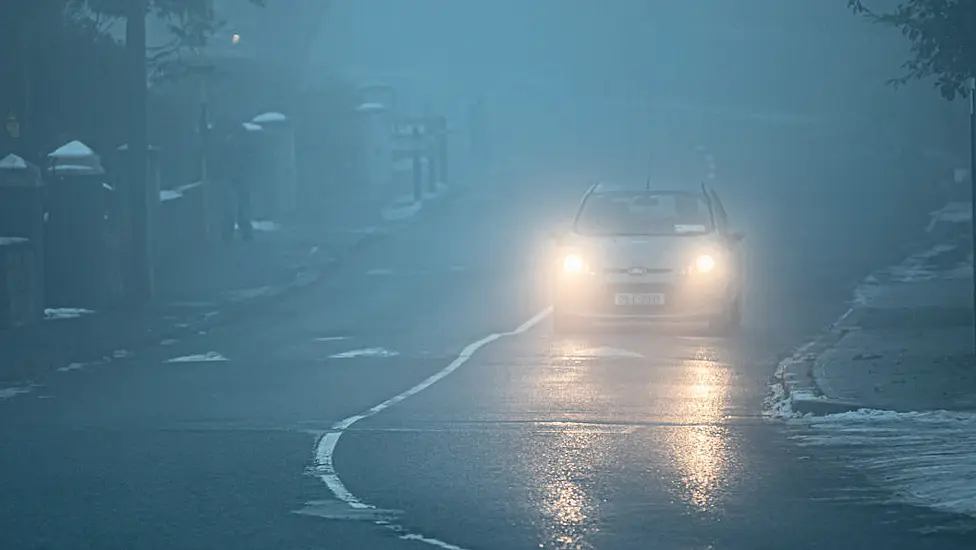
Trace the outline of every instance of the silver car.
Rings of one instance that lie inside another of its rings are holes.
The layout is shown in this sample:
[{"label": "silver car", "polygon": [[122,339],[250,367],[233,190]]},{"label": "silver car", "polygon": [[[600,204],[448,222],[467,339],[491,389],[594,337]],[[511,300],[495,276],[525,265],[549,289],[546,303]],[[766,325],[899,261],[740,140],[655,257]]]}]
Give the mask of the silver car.
[{"label": "silver car", "polygon": [[727,334],[739,328],[742,314],[742,233],[731,231],[726,212],[716,192],[705,184],[693,191],[627,187],[602,183],[589,188],[580,204],[569,232],[556,236],[556,256],[550,290],[553,307],[554,329],[558,332],[581,330],[594,321],[647,321],[706,322],[715,333]]}]

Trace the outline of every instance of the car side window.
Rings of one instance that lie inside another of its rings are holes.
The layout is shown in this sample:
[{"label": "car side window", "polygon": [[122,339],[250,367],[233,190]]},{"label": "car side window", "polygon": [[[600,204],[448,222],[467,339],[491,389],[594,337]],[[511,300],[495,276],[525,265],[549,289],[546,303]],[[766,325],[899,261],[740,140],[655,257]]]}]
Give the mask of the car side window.
[{"label": "car side window", "polygon": [[717,194],[713,189],[709,189],[710,198],[716,217],[716,223],[718,226],[720,233],[726,233],[728,229],[728,217],[720,199]]}]

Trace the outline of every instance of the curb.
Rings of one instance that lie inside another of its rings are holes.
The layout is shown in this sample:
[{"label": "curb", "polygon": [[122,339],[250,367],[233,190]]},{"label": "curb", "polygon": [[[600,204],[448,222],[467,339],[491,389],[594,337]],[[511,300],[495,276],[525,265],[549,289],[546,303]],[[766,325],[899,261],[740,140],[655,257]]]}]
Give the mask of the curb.
[{"label": "curb", "polygon": [[[333,259],[298,275],[294,282],[279,286],[259,295],[218,305],[219,311],[213,314],[186,321],[182,326],[167,325],[160,327],[149,324],[146,329],[122,342],[114,342],[97,351],[85,350],[74,356],[70,356],[65,360],[85,363],[110,362],[114,351],[120,348],[130,352],[151,348],[166,339],[179,339],[227,325],[274,303],[313,288],[329,279],[346,261],[372,246],[392,237],[405,228],[425,223],[440,216],[447,207],[469,190],[471,186],[452,186],[446,188],[443,193],[429,199],[423,208],[424,212],[410,218],[389,223],[373,232],[364,232]],[[24,372],[23,384],[35,385],[41,379],[54,373],[55,369],[65,365],[49,360],[42,360],[33,368]],[[158,315],[158,311],[152,308],[130,312],[135,316],[153,318]],[[123,323],[127,313],[123,310],[115,310],[106,314],[120,316]]]},{"label": "curb", "polygon": [[857,329],[852,326],[841,326],[840,322],[848,317],[854,312],[853,307],[824,334],[817,339],[796,349],[785,359],[780,361],[773,377],[774,385],[780,388],[792,412],[797,414],[820,416],[856,411],[862,408],[858,403],[831,398],[825,394],[816,381],[815,371],[819,359],[825,351],[835,346],[850,332]]}]

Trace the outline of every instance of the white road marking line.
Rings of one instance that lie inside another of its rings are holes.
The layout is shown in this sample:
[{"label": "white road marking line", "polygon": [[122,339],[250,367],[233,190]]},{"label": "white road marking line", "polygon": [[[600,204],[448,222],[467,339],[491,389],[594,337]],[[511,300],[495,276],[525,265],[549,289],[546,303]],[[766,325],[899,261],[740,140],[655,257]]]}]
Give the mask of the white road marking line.
[{"label": "white road marking line", "polygon": [[[331,427],[330,431],[320,438],[316,446],[316,472],[336,498],[357,509],[375,509],[375,506],[363,502],[346,488],[335,469],[333,457],[337,445],[343,433],[356,423],[379,413],[427,389],[454,372],[470,360],[477,351],[496,340],[525,333],[540,323],[551,314],[553,308],[547,307],[526,321],[513,331],[491,334],[466,346],[454,360],[444,368],[416,385],[362,413],[340,420]],[[452,550],[464,550],[459,547],[415,534],[401,534],[400,539],[413,540]]]}]

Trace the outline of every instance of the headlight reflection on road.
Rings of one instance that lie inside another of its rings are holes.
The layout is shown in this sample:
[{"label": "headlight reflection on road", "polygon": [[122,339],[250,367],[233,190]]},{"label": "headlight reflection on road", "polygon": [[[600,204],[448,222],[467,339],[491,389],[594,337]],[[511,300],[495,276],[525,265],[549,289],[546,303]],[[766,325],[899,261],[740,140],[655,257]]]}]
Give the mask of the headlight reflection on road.
[{"label": "headlight reflection on road", "polygon": [[714,510],[735,480],[736,465],[733,446],[728,428],[724,424],[729,396],[730,372],[727,365],[712,360],[709,351],[701,348],[694,359],[684,361],[682,367],[685,371],[683,378],[682,402],[678,414],[679,423],[670,439],[670,452],[678,473],[680,498],[695,509],[702,512]]},{"label": "headlight reflection on road", "polygon": [[585,356],[592,344],[584,339],[568,339],[553,343],[549,351],[549,367],[533,380],[531,390],[546,407],[543,418],[560,419],[559,424],[548,428],[544,422],[537,426],[526,464],[532,465],[530,477],[539,518],[539,547],[567,550],[585,550],[593,548],[591,538],[595,530],[600,503],[592,491],[605,464],[612,459],[611,435],[606,429],[584,424],[574,424],[571,419],[587,416],[581,412],[591,410],[602,395],[591,378],[594,358]]}]

